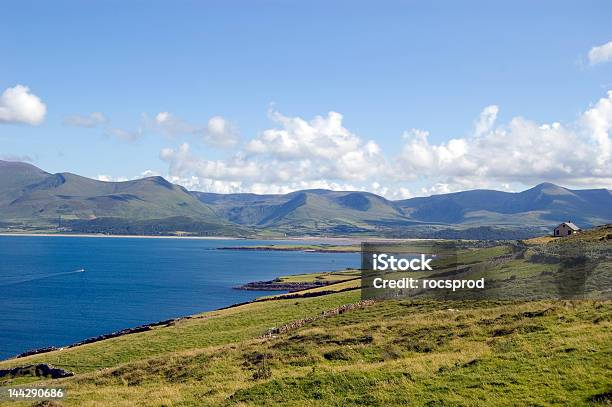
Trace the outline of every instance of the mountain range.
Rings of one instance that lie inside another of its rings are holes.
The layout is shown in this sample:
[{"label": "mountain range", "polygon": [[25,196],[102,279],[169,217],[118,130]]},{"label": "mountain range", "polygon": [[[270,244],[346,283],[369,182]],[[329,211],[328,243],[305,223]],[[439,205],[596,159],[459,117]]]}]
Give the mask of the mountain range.
[{"label": "mountain range", "polygon": [[554,224],[570,220],[583,228],[612,222],[612,192],[606,189],[572,190],[549,183],[543,183],[525,191],[516,193],[487,190],[475,190],[393,201],[371,193],[354,191],[304,190],[281,195],[233,194],[220,194],[192,191],[171,183],[161,177],[152,177],[122,182],[104,182],[69,173],[48,173],[28,163],[0,161],[0,230],[54,230],[91,233],[142,234],[171,234],[179,232],[201,235],[254,236],[330,236],[375,235],[391,237],[508,238],[519,238],[546,233]]}]

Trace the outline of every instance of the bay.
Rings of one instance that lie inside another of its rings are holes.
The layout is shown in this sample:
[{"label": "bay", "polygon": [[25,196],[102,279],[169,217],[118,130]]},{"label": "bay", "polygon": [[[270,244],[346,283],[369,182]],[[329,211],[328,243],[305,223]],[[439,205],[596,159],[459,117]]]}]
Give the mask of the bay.
[{"label": "bay", "polygon": [[28,350],[49,346],[62,346],[95,336],[151,322],[193,314],[251,300],[271,292],[235,290],[234,286],[251,281],[269,280],[282,275],[335,270],[359,266],[359,255],[355,253],[319,253],[295,251],[264,251],[216,250],[220,247],[280,243],[301,244],[297,241],[220,240],[41,236],[0,236],[0,360]]}]

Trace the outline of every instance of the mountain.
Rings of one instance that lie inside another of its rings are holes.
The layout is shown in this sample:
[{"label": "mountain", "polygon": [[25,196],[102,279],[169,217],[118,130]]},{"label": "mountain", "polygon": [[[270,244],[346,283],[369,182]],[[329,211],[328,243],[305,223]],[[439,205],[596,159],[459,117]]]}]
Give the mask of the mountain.
[{"label": "mountain", "polygon": [[107,228],[111,225],[122,224],[126,225],[135,224],[142,228],[147,222],[158,223],[163,219],[187,219],[207,225],[211,230],[236,229],[231,223],[219,218],[211,208],[197,199],[184,188],[170,183],[161,177],[149,177],[137,180],[122,182],[103,182],[69,173],[49,174],[29,164],[0,161],[0,223],[40,227],[78,226],[83,228],[85,221],[92,225],[105,223]]},{"label": "mountain", "polygon": [[68,173],[50,174],[30,164],[0,161],[0,228],[50,229],[60,227],[83,232],[162,234],[182,231],[203,235],[263,235],[267,236],[302,235],[376,235],[392,237],[507,238],[520,238],[545,233],[554,224],[571,220],[583,228],[612,222],[612,192],[606,189],[572,190],[545,182],[523,192],[514,193],[489,190],[477,190],[392,201],[371,193],[354,191],[304,190],[281,195],[233,194],[220,194],[191,191],[170,183],[161,177],[151,177],[125,182],[103,182]]},{"label": "mountain", "polygon": [[487,190],[476,190],[395,201],[390,201],[368,192],[342,192],[323,190],[305,190],[283,195],[226,194],[194,193],[201,201],[210,205],[219,216],[236,223],[271,228],[302,230],[324,230],[329,233],[338,232],[362,232],[403,228],[421,229],[425,227],[436,229],[449,226],[466,228],[487,226],[512,228],[537,227],[547,227],[570,219],[583,227],[612,222],[612,192],[606,189],[572,190],[548,183],[544,183],[523,192],[515,193]]},{"label": "mountain", "polygon": [[363,192],[343,192],[324,190],[305,190],[282,195],[231,194],[227,195],[195,193],[202,202],[211,205],[218,215],[231,221],[245,225],[282,230],[289,234],[310,233],[317,231],[334,234],[357,232],[367,232],[375,229],[376,223],[389,222],[396,224],[409,221],[394,203],[374,194]]},{"label": "mountain", "polygon": [[403,200],[395,202],[411,218],[426,222],[437,222],[453,224],[530,225],[550,225],[571,219],[584,227],[610,222],[612,218],[612,192],[606,189],[571,190],[549,183],[543,183],[523,192],[513,193],[488,190],[476,190]]}]

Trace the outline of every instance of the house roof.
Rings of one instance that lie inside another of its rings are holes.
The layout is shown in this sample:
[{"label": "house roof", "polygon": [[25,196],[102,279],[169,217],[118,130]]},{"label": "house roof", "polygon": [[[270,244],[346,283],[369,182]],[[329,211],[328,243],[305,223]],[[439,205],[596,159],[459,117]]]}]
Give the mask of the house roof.
[{"label": "house roof", "polygon": [[573,223],[571,222],[564,222],[557,226],[557,228],[563,225],[565,225],[571,229],[575,231],[581,230],[580,228]]}]

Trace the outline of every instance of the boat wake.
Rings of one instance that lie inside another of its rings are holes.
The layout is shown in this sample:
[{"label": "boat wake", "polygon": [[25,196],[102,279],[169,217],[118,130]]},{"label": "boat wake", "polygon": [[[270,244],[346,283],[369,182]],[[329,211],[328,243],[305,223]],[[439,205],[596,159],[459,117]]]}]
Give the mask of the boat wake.
[{"label": "boat wake", "polygon": [[63,272],[52,273],[43,275],[33,276],[19,276],[14,279],[9,278],[5,279],[0,279],[0,286],[7,286],[25,283],[40,280],[58,277],[73,274],[86,272],[84,268],[75,270]]}]

